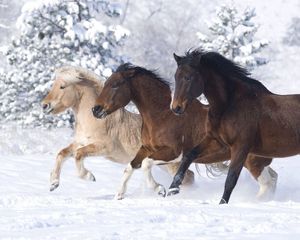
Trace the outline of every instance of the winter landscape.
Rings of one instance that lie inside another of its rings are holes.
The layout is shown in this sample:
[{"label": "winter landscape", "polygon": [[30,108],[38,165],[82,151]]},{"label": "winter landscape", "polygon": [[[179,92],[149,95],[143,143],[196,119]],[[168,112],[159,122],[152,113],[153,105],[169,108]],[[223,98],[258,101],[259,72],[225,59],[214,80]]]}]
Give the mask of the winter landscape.
[{"label": "winter landscape", "polygon": [[[274,160],[271,166],[278,174],[277,191],[270,201],[262,202],[257,199],[258,184],[248,171],[243,170],[228,205],[218,205],[224,186],[226,175],[216,177],[208,176],[205,167],[201,165],[199,175],[194,166],[190,167],[195,173],[195,183],[191,186],[183,186],[179,195],[163,198],[147,188],[142,171],[135,171],[123,200],[114,200],[125,166],[98,156],[88,157],[85,162],[86,167],[94,174],[97,182],[85,181],[78,178],[73,157],[69,158],[63,166],[59,187],[51,193],[49,179],[57,153],[72,142],[74,118],[70,110],[58,115],[44,114],[40,103],[51,87],[55,69],[67,64],[86,68],[106,79],[120,64],[128,61],[157,71],[173,84],[176,64],[173,58],[173,51],[182,56],[187,49],[199,47],[219,52],[250,70],[252,74],[273,92],[279,94],[300,93],[300,20],[299,16],[300,4],[298,0],[276,0],[272,1],[246,0],[239,1],[209,0],[192,0],[184,1],[170,0],[140,1],[128,0],[100,1],[78,0],[70,1],[54,0],[16,1],[0,0],[0,175],[0,239],[196,239],[300,239],[300,177],[298,173],[300,162],[297,156]],[[153,167],[154,178],[168,188],[173,178],[158,167]],[[134,105],[130,103],[129,110],[136,112]],[[226,26],[228,19],[233,22]]]}]

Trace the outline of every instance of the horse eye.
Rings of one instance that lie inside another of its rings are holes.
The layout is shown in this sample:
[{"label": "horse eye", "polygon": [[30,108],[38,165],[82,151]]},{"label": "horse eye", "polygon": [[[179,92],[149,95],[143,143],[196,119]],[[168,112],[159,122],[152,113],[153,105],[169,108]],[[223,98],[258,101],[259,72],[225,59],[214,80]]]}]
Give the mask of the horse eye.
[{"label": "horse eye", "polygon": [[62,86],[64,85],[60,86],[60,89],[65,89],[66,87],[67,86]]},{"label": "horse eye", "polygon": [[118,82],[114,84],[113,84],[111,88],[113,89],[117,89],[124,83],[126,82],[124,81],[120,81],[122,82]]},{"label": "horse eye", "polygon": [[187,81],[191,81],[192,78],[189,76],[183,78]]}]

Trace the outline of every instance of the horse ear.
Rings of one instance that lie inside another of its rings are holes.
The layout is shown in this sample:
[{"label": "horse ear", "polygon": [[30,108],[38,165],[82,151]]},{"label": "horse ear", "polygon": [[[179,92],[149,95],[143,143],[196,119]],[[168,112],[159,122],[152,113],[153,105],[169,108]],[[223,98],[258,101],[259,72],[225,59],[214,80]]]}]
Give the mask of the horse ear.
[{"label": "horse ear", "polygon": [[174,58],[178,65],[179,63],[182,59],[183,58],[179,56],[174,53],[173,54]]}]

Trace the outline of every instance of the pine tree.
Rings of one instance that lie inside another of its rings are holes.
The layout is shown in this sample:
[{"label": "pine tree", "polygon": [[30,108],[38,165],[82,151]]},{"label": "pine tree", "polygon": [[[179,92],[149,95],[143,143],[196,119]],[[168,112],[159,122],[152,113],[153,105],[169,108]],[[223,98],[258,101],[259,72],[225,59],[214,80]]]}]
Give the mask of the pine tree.
[{"label": "pine tree", "polygon": [[[58,117],[44,115],[41,110],[40,101],[46,94],[52,84],[51,80],[55,68],[68,64],[80,66],[87,68],[102,76],[106,77],[111,74],[111,69],[122,62],[122,58],[118,56],[116,50],[123,42],[129,32],[121,26],[112,24],[114,19],[120,16],[120,8],[115,4],[111,4],[105,0],[75,0],[69,1],[57,0],[41,1],[24,4],[21,15],[18,19],[17,26],[21,34],[12,40],[5,52],[10,68],[5,73],[0,75],[0,121],[16,121],[24,125],[37,126],[70,126],[73,117],[69,114],[63,114]],[[96,16],[102,20],[97,20]]]},{"label": "pine tree", "polygon": [[216,51],[239,64],[248,68],[248,69],[252,69],[260,65],[268,63],[266,59],[258,56],[258,54],[262,49],[268,45],[268,41],[264,39],[260,40],[255,40],[255,34],[258,30],[259,26],[253,22],[253,19],[256,15],[255,8],[247,8],[240,14],[235,6],[224,5],[216,10],[216,17],[208,26],[211,36],[210,37],[200,32],[196,33],[200,42],[200,47],[208,51]]},{"label": "pine tree", "polygon": [[299,17],[296,17],[292,18],[292,21],[286,33],[286,35],[283,39],[283,43],[284,43],[291,46],[300,46],[300,19]]}]

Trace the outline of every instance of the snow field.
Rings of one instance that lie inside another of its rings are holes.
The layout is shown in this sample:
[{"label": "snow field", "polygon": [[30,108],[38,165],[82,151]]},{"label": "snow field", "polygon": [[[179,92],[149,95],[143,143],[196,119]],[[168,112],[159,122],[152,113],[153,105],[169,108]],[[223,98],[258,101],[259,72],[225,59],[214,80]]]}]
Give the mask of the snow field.
[{"label": "snow field", "polygon": [[[194,185],[189,187],[182,187],[180,195],[166,198],[162,198],[145,187],[142,171],[136,171],[129,183],[128,191],[124,200],[118,201],[113,199],[125,166],[111,162],[100,157],[91,157],[86,160],[86,166],[96,177],[97,182],[88,182],[77,178],[74,159],[67,160],[62,171],[61,184],[54,192],[49,192],[49,175],[53,166],[56,152],[66,144],[72,131],[63,129],[54,131],[38,130],[23,130],[15,129],[2,129],[0,133],[0,149],[1,153],[0,178],[0,239],[158,239],[284,239],[288,237],[295,239],[300,238],[300,192],[298,171],[300,164],[298,157],[283,159],[276,159],[272,165],[279,175],[277,190],[273,201],[263,203],[257,202],[255,196],[258,186],[248,172],[244,170],[234,191],[229,205],[218,205],[224,186],[225,176],[214,179],[207,178],[204,167],[201,167],[201,175],[196,174],[196,181]],[[154,168],[153,172],[156,179],[167,188],[172,180],[165,172],[158,168]],[[30,145],[34,146],[31,150]]]}]

